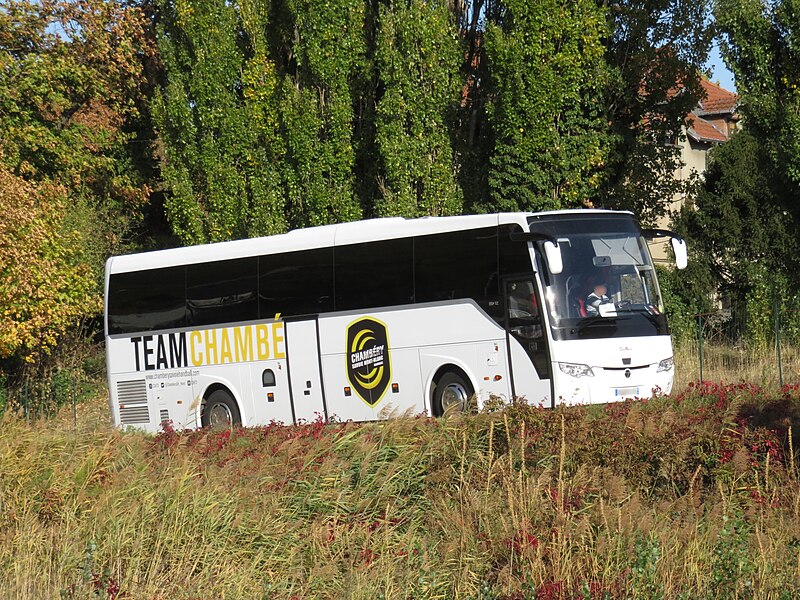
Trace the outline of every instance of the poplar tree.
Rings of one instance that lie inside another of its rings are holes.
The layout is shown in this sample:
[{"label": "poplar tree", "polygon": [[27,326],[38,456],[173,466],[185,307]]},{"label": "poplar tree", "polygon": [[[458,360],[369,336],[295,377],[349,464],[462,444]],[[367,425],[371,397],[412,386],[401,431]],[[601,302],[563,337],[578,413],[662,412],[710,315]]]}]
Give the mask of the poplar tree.
[{"label": "poplar tree", "polygon": [[165,203],[167,217],[174,233],[186,244],[225,240],[246,236],[247,190],[241,168],[243,162],[242,147],[246,142],[247,122],[241,99],[240,73],[245,59],[237,43],[238,19],[233,6],[224,0],[193,2],[189,0],[170,1],[160,3],[161,18],[159,45],[165,68],[165,82],[154,103],[154,116],[163,146],[162,174],[169,189]]},{"label": "poplar tree", "polygon": [[606,152],[605,127],[600,99],[606,79],[602,41],[605,30],[604,12],[595,2],[550,0],[532,3],[521,0],[504,0],[495,7],[485,31],[484,59],[486,63],[484,88],[487,121],[484,126],[484,140],[493,145],[488,154],[488,196],[472,207],[478,210],[540,210],[580,205],[597,187]]},{"label": "poplar tree", "polygon": [[375,211],[379,215],[415,216],[460,214],[463,207],[462,193],[457,183],[458,164],[451,141],[454,114],[461,86],[459,68],[462,60],[453,17],[445,3],[413,0],[409,2],[390,2],[380,7],[375,59],[381,93],[376,99],[376,146],[380,167]]},{"label": "poplar tree", "polygon": [[322,3],[305,0],[276,1],[273,28],[277,43],[273,53],[283,74],[279,95],[278,118],[285,148],[284,173],[287,206],[292,226],[319,225],[358,219],[363,214],[355,192],[353,129],[354,112],[351,85],[360,75],[365,52],[363,32],[365,4],[360,0],[332,0]]},{"label": "poplar tree", "polygon": [[260,0],[240,0],[239,7],[243,39],[248,52],[242,71],[242,92],[247,122],[247,139],[242,141],[244,158],[242,167],[247,183],[249,198],[248,212],[245,216],[248,235],[269,235],[285,232],[289,227],[290,220],[287,214],[284,185],[285,173],[286,144],[281,134],[280,97],[282,76],[272,55],[270,45],[271,5]]},{"label": "poplar tree", "polygon": [[165,65],[166,81],[156,101],[156,114],[164,149],[163,173],[168,187],[167,214],[174,231],[185,244],[278,233],[290,228],[352,220],[361,217],[361,208],[354,192],[353,103],[350,86],[363,58],[363,2],[351,0],[330,1],[323,5],[297,0],[267,3],[244,0],[240,2],[182,0],[162,3],[163,22],[159,42]]}]

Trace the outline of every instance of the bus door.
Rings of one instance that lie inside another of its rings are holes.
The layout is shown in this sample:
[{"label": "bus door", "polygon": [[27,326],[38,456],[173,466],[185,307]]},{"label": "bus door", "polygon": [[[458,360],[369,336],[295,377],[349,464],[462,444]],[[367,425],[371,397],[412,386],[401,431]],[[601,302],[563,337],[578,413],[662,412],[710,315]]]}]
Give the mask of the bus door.
[{"label": "bus door", "polygon": [[530,277],[504,279],[504,303],[506,310],[506,327],[513,395],[523,397],[533,404],[543,403],[547,406],[551,405],[550,364],[546,334],[542,316],[542,304],[534,280]]},{"label": "bus door", "polygon": [[311,422],[320,417],[327,420],[327,413],[321,375],[318,323],[317,318],[285,321],[285,340],[291,398],[295,423],[300,421]]}]

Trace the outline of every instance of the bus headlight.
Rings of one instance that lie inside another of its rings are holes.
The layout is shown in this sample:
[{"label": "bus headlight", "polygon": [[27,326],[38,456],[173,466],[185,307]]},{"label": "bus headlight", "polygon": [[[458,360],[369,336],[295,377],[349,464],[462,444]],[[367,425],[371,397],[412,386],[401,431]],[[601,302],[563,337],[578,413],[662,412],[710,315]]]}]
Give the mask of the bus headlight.
[{"label": "bus headlight", "polygon": [[586,376],[593,378],[594,374],[590,366],[583,364],[566,363],[558,362],[559,369],[564,373],[572,377],[578,378]]},{"label": "bus headlight", "polygon": [[670,357],[661,361],[658,365],[657,372],[664,372],[672,370],[674,367],[674,357]]}]

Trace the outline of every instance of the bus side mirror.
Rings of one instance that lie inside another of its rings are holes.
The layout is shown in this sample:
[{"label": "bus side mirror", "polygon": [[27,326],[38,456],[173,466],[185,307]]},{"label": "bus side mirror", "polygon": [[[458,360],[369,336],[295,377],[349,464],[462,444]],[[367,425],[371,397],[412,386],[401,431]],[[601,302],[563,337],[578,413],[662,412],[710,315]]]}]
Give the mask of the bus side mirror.
[{"label": "bus side mirror", "polygon": [[550,272],[554,274],[560,274],[563,270],[563,263],[559,245],[550,241],[546,241],[544,244],[544,249],[546,258]]},{"label": "bus side mirror", "polygon": [[677,269],[682,270],[686,268],[688,264],[688,260],[687,247],[685,241],[682,239],[674,236],[671,240],[672,247],[674,252]]}]

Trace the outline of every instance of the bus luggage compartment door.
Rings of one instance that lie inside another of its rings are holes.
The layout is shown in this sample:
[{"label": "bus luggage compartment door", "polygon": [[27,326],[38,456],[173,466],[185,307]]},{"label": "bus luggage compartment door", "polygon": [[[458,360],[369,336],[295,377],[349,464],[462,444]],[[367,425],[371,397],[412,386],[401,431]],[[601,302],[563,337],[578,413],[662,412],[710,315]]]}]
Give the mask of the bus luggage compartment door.
[{"label": "bus luggage compartment door", "polygon": [[327,420],[327,413],[321,376],[318,328],[318,323],[316,319],[305,319],[307,320],[286,321],[285,339],[290,388],[295,423],[302,421],[311,422],[319,418]]}]

